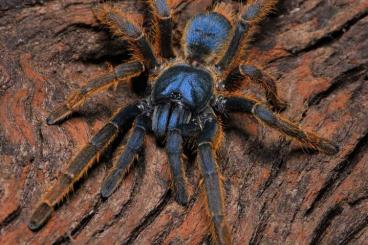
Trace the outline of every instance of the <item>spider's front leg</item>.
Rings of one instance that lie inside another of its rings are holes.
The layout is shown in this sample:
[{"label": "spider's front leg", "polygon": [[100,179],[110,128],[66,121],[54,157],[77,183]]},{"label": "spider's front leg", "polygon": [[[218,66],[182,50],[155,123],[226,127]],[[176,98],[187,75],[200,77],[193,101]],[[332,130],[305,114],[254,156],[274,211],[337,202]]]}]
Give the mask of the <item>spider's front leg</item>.
[{"label": "spider's front leg", "polygon": [[216,65],[217,69],[222,70],[230,68],[232,63],[237,61],[241,52],[238,51],[245,46],[250,36],[253,32],[255,25],[261,21],[274,6],[277,2],[277,0],[253,0],[246,4],[246,5],[240,12],[239,20],[235,27],[235,30],[226,50],[221,59]]},{"label": "spider's front leg", "polygon": [[97,93],[107,89],[113,85],[119,80],[126,79],[139,75],[144,69],[143,65],[139,62],[129,62],[131,63],[122,64],[114,68],[114,71],[100,76],[88,82],[88,84],[75,92],[71,94],[64,104],[60,106],[48,116],[47,120],[47,124],[52,125],[60,122],[65,119],[78,109],[83,103],[86,99],[92,96]]},{"label": "spider's front leg", "polygon": [[146,132],[150,128],[151,122],[150,118],[146,115],[142,114],[137,117],[134,128],[128,140],[126,145],[124,147],[124,151],[115,163],[113,168],[111,172],[102,185],[101,192],[101,197],[106,198],[110,196],[118,186],[122,180],[124,176],[128,171],[133,162],[134,158],[139,150],[143,145]]},{"label": "spider's front leg", "polygon": [[132,14],[126,13],[119,9],[106,5],[102,5],[102,7],[98,8],[95,13],[97,18],[103,23],[107,25],[112,31],[116,35],[124,39],[124,40],[128,40],[133,47],[133,55],[137,56],[144,63],[146,68],[151,69],[159,65],[157,58],[151,46],[151,43],[147,39],[146,35],[143,30],[143,18],[140,16],[136,16]]},{"label": "spider's front leg", "polygon": [[314,148],[325,153],[331,155],[339,153],[339,147],[332,142],[324,138],[320,137],[314,133],[302,130],[301,127],[291,122],[275,113],[263,103],[254,99],[248,97],[228,96],[229,97],[218,98],[215,107],[220,113],[233,112],[241,112],[253,114],[259,120],[267,125],[276,129],[283,133],[296,139],[308,147]]},{"label": "spider's front leg", "polygon": [[106,150],[114,139],[120,134],[118,133],[124,134],[129,130],[135,117],[141,112],[141,104],[133,104],[122,109],[113,116],[110,120],[91,140],[71,161],[63,174],[59,177],[57,182],[49,192],[45,195],[40,203],[33,213],[28,226],[32,230],[39,230],[48,220],[51,217],[54,207],[61,203],[68,193],[70,193],[74,185],[88,170],[99,158]]},{"label": "spider's front leg", "polygon": [[242,64],[233,70],[227,77],[223,82],[222,86],[227,90],[234,90],[240,87],[241,83],[245,78],[249,78],[251,81],[255,81],[260,83],[266,92],[266,97],[268,101],[272,106],[275,109],[279,111],[286,110],[287,104],[278,97],[277,92],[277,88],[274,80],[267,74],[263,73],[261,69],[253,65],[247,64]]},{"label": "spider's front leg", "polygon": [[216,142],[218,135],[218,127],[215,118],[211,118],[206,121],[203,129],[198,138],[198,147],[200,159],[199,158],[200,167],[204,181],[204,186],[209,215],[210,216],[213,228],[213,237],[217,242],[219,244],[231,244],[231,234],[225,219],[224,204],[223,189],[219,171],[215,158]]}]

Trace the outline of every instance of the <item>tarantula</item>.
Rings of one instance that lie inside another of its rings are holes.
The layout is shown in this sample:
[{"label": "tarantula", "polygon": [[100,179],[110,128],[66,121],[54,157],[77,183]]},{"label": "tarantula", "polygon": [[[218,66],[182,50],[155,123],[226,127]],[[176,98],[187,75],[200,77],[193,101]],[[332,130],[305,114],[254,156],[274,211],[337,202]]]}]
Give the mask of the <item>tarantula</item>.
[{"label": "tarantula", "polygon": [[[103,6],[98,8],[96,15],[101,22],[109,27],[115,35],[129,41],[134,54],[130,62],[116,66],[113,71],[91,81],[75,93],[60,107],[49,115],[47,124],[55,124],[65,119],[79,108],[85,99],[109,87],[120,80],[130,79],[144,73],[148,74],[146,81],[142,75],[134,81],[145,85],[146,97],[119,110],[108,122],[73,159],[54,187],[45,195],[31,217],[29,224],[31,230],[40,229],[48,220],[54,209],[72,189],[73,185],[78,181],[106,150],[113,140],[124,135],[130,130],[130,135],[123,152],[114,164],[111,172],[102,185],[101,194],[103,198],[109,197],[119,185],[134,160],[135,155],[143,146],[145,134],[153,132],[157,140],[165,144],[173,182],[172,186],[175,199],[180,205],[187,205],[188,196],[182,162],[183,144],[188,141],[195,142],[195,146],[198,151],[200,169],[202,174],[208,212],[212,227],[212,235],[217,244],[231,244],[231,235],[226,221],[221,179],[215,156],[216,150],[221,139],[222,131],[219,121],[223,114],[237,112],[252,114],[258,120],[307,145],[328,154],[335,154],[339,151],[338,147],[328,140],[320,137],[313,133],[304,131],[298,126],[279,116],[274,110],[284,109],[286,104],[278,98],[274,80],[254,65],[242,63],[239,52],[245,45],[256,24],[275,6],[276,0],[255,0],[248,2],[235,18],[229,5],[222,3],[217,5],[209,12],[196,15],[186,24],[181,43],[183,54],[175,54],[172,42],[173,18],[170,3],[165,0],[151,0],[150,5],[154,14],[155,36],[154,43],[149,41],[143,29],[143,24],[137,16],[125,13],[116,7]],[[264,87],[269,105],[240,94],[239,87],[245,78],[258,82]]]}]

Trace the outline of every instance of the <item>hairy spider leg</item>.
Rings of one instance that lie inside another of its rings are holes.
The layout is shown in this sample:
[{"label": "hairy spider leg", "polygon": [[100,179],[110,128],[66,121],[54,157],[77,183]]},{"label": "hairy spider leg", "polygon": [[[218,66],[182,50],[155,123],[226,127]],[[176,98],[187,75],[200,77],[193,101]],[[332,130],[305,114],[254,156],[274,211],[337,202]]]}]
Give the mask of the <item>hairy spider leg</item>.
[{"label": "hairy spider leg", "polygon": [[51,216],[54,208],[72,191],[74,185],[88,170],[94,163],[98,161],[101,154],[103,154],[113,141],[119,134],[119,133],[123,135],[130,129],[135,117],[141,112],[137,104],[132,104],[118,111],[110,120],[91,140],[70,162],[66,170],[58,179],[58,180],[51,190],[46,193],[41,202],[32,214],[28,227],[32,230],[38,230],[45,224]]},{"label": "hairy spider leg", "polygon": [[254,0],[247,4],[240,14],[239,19],[235,27],[235,31],[226,51],[220,60],[216,65],[217,68],[222,71],[226,69],[229,69],[232,63],[237,63],[237,59],[241,53],[239,49],[243,48],[251,35],[253,31],[255,25],[269,12],[274,6],[277,2],[277,0]]},{"label": "hairy spider leg", "polygon": [[308,147],[311,147],[318,150],[330,155],[337,154],[339,151],[339,147],[332,142],[324,138],[320,137],[314,133],[305,131],[299,126],[278,115],[275,113],[263,103],[254,99],[246,97],[230,96],[219,100],[220,101],[217,102],[221,104],[219,108],[224,108],[224,111],[233,112],[238,112],[251,113],[258,119],[262,122],[271,127],[276,129],[285,134],[296,139]]},{"label": "hairy spider leg", "polygon": [[55,111],[51,112],[46,121],[50,125],[58,123],[65,119],[78,109],[84,102],[88,98],[99,92],[106,90],[120,80],[127,79],[139,75],[144,69],[143,65],[139,62],[129,62],[131,63],[122,64],[114,68],[114,71],[100,76],[88,82],[88,84],[70,95],[68,99],[62,105],[58,107]]},{"label": "hairy spider leg", "polygon": [[124,148],[123,152],[115,163],[110,174],[103,183],[101,189],[101,195],[103,198],[107,198],[114,192],[121,182],[126,173],[128,172],[132,164],[137,153],[142,147],[144,142],[144,138],[146,134],[146,131],[150,129],[151,121],[149,117],[144,114],[140,114],[136,119],[134,127]]},{"label": "hairy spider leg", "polygon": [[273,108],[279,111],[286,110],[287,104],[278,97],[277,92],[277,88],[274,79],[267,74],[263,73],[261,69],[253,65],[247,64],[240,64],[237,68],[233,69],[223,82],[224,89],[231,91],[235,91],[241,87],[241,84],[244,78],[248,78],[252,81],[259,82],[266,92],[267,101],[271,104]]},{"label": "hairy spider leg", "polygon": [[159,37],[157,42],[159,51],[161,56],[165,58],[172,58],[175,56],[173,51],[172,42],[172,31],[173,29],[172,12],[167,0],[149,0],[152,7],[156,23],[155,28],[156,35]]},{"label": "hairy spider leg", "polygon": [[211,117],[204,125],[204,127],[198,138],[199,162],[202,175],[204,179],[204,187],[206,195],[206,198],[209,215],[211,219],[212,228],[212,235],[218,244],[231,244],[231,234],[225,219],[223,189],[219,170],[215,158],[216,142],[218,127],[215,119]]},{"label": "hairy spider leg", "polygon": [[125,40],[128,40],[135,49],[133,49],[133,55],[135,55],[144,63],[146,67],[150,69],[158,66],[158,62],[151,45],[149,41],[147,40],[146,35],[143,30],[143,22],[142,18],[135,15],[122,12],[120,9],[105,5],[97,9],[96,14],[97,18],[103,23],[107,25],[115,35],[121,37]]}]

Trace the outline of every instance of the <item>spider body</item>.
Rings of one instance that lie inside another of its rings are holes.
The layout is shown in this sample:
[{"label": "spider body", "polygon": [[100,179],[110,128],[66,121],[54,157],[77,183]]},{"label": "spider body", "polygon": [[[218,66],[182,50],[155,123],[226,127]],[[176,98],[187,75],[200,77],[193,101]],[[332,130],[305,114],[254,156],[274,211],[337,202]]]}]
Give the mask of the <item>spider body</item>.
[{"label": "spider body", "polygon": [[84,100],[94,94],[116,83],[117,79],[126,79],[135,77],[148,70],[151,87],[147,86],[148,96],[119,110],[109,121],[71,161],[68,167],[59,178],[57,184],[46,194],[33,214],[29,224],[30,229],[37,230],[45,224],[51,215],[53,210],[71,190],[73,186],[90,167],[98,160],[98,156],[104,153],[114,139],[121,137],[130,130],[130,135],[122,153],[114,165],[111,172],[102,185],[101,194],[103,198],[109,197],[119,185],[132,164],[135,156],[144,143],[145,135],[152,132],[160,142],[164,142],[172,177],[172,186],[175,200],[185,206],[189,200],[182,160],[183,142],[187,139],[193,140],[197,149],[199,166],[204,180],[203,184],[214,241],[219,244],[231,244],[230,230],[227,225],[221,180],[216,160],[216,150],[221,139],[222,132],[220,124],[221,116],[226,113],[238,112],[251,114],[260,121],[292,137],[309,146],[329,154],[338,153],[338,147],[328,140],[306,131],[278,115],[266,104],[238,93],[232,93],[229,88],[237,90],[236,84],[247,78],[260,83],[265,88],[267,100],[274,109],[281,109],[286,106],[277,96],[275,82],[255,66],[241,62],[237,51],[241,49],[253,27],[272,8],[276,1],[254,0],[244,7],[237,22],[231,19],[226,5],[217,6],[209,13],[196,15],[187,25],[183,37],[182,46],[184,50],[184,57],[177,57],[163,63],[163,60],[174,57],[171,39],[172,18],[169,4],[164,0],[150,1],[158,28],[156,49],[148,41],[138,20],[114,8],[103,7],[96,13],[101,22],[109,26],[115,34],[129,41],[137,54],[135,60],[115,67],[114,71],[90,81],[87,85],[75,93],[58,109],[50,114],[47,123],[52,124],[60,122],[77,110]]}]

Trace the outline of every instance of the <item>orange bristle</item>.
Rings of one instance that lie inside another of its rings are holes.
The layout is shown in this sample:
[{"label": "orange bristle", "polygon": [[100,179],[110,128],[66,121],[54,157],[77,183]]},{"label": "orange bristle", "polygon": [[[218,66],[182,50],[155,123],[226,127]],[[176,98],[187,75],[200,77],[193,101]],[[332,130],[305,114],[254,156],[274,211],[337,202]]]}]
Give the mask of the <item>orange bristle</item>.
[{"label": "orange bristle", "polygon": [[254,1],[249,1],[245,6],[241,12],[241,15],[245,13],[251,8],[255,5],[260,5],[260,12],[255,15],[254,19],[246,20],[249,22],[258,22],[262,20],[274,7],[278,1],[276,0],[252,0]]},{"label": "orange bristle", "polygon": [[127,36],[121,29],[116,21],[113,21],[113,19],[122,20],[133,25],[134,27],[142,33],[143,26],[143,22],[144,20],[142,15],[138,13],[132,12],[127,12],[129,13],[124,12],[119,8],[114,7],[114,6],[107,5],[103,5],[101,6],[95,10],[95,15],[100,22],[108,26],[115,35],[121,37],[125,39],[134,39],[134,37]]},{"label": "orange bristle", "polygon": [[228,3],[222,3],[224,2],[217,4],[216,4],[213,10],[213,12],[215,12],[225,17],[230,23],[234,23],[235,19],[236,19],[235,16],[236,16],[232,5]]}]

